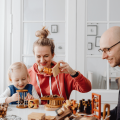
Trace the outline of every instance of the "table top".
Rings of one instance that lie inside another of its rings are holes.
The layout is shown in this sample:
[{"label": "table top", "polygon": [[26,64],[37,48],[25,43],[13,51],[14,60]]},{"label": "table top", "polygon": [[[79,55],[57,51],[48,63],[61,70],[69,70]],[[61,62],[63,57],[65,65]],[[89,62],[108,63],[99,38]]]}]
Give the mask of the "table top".
[{"label": "table top", "polygon": [[56,116],[56,112],[54,111],[47,111],[44,109],[44,105],[39,105],[39,108],[38,109],[34,109],[24,108],[25,109],[16,108],[16,105],[9,105],[8,108],[7,112],[7,116],[11,115],[15,115],[23,119],[19,119],[21,120],[28,120],[28,115],[32,113],[33,112],[41,113],[45,113],[46,116],[50,115],[51,116]]}]

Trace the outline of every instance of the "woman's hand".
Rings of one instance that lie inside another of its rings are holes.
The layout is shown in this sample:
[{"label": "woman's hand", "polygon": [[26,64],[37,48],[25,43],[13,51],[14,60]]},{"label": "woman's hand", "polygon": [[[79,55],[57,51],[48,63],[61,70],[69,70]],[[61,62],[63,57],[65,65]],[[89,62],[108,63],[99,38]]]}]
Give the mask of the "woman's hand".
[{"label": "woman's hand", "polygon": [[[20,101],[20,97],[19,93],[16,93],[12,95],[12,101],[18,101],[18,98]],[[19,96],[18,97],[18,95],[19,95]]]},{"label": "woman's hand", "polygon": [[[71,68],[68,63],[67,63],[62,60],[57,63],[60,64],[60,68],[59,66],[60,69],[60,72],[63,73],[69,73],[71,75],[75,75],[76,73],[76,71]],[[61,65],[61,64],[62,64],[63,65]]]},{"label": "woman's hand", "polygon": [[25,98],[27,100],[29,100],[34,99],[34,98],[29,92]]}]

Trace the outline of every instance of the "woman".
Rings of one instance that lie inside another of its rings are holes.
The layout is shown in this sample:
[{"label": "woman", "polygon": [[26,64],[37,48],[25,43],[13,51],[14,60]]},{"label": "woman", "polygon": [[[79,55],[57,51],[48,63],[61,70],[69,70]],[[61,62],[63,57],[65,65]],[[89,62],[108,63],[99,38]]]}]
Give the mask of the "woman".
[{"label": "woman", "polygon": [[[59,61],[58,63],[63,64],[59,66],[60,72],[60,74],[59,74],[55,77],[52,75],[43,74],[42,70],[43,72],[44,67],[51,68],[53,68],[56,64],[57,63],[52,60],[53,58],[55,53],[54,52],[55,44],[54,46],[53,40],[52,40],[46,37],[49,35],[49,31],[43,27],[42,30],[36,32],[36,36],[40,38],[38,40],[34,42],[33,47],[33,51],[36,61],[36,62],[28,71],[31,78],[31,82],[30,82],[35,88],[37,92],[40,97],[47,95],[54,95],[56,94],[65,98],[63,99],[69,99],[70,93],[71,95],[72,90],[76,90],[83,93],[91,90],[91,85],[90,81],[86,78],[78,71],[73,70],[69,65],[69,64],[63,61]],[[43,104],[42,102],[41,104]]]}]

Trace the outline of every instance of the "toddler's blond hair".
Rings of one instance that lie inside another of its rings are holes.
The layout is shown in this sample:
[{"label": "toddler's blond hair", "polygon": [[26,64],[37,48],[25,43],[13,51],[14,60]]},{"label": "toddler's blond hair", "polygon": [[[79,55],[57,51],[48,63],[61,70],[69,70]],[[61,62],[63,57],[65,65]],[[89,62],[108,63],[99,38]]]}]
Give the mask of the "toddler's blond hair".
[{"label": "toddler's blond hair", "polygon": [[8,72],[8,78],[11,82],[12,80],[11,79],[11,75],[13,71],[17,69],[21,69],[23,67],[26,71],[27,75],[29,79],[28,83],[29,81],[30,83],[30,78],[27,68],[25,64],[21,62],[16,62],[14,63],[9,67]]}]

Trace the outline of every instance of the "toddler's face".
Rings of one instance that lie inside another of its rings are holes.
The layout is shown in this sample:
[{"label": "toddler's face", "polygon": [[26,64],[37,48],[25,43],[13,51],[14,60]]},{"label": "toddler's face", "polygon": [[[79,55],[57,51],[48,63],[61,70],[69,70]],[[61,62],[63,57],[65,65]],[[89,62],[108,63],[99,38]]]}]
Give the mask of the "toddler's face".
[{"label": "toddler's face", "polygon": [[26,70],[22,67],[21,69],[17,69],[12,71],[11,75],[11,79],[14,86],[19,89],[24,89],[25,87],[28,83],[28,79]]}]

